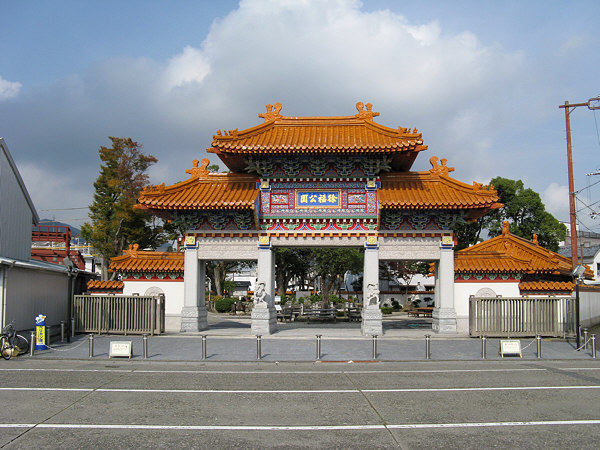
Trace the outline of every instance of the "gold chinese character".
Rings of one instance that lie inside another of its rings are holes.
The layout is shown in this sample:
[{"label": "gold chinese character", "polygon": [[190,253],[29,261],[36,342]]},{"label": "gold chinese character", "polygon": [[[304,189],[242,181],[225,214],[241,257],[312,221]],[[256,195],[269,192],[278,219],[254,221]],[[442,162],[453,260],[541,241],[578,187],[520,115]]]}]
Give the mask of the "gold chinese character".
[{"label": "gold chinese character", "polygon": [[300,197],[300,203],[304,204],[308,203],[308,194],[301,194]]},{"label": "gold chinese character", "polygon": [[330,193],[328,196],[328,201],[331,203],[337,203],[337,194],[333,193]]},{"label": "gold chinese character", "polygon": [[317,201],[317,195],[315,194],[311,194],[309,197],[309,202],[312,203],[316,203]]},{"label": "gold chinese character", "polygon": [[327,198],[326,194],[319,194],[318,198],[318,202],[321,203],[325,203],[327,202]]}]

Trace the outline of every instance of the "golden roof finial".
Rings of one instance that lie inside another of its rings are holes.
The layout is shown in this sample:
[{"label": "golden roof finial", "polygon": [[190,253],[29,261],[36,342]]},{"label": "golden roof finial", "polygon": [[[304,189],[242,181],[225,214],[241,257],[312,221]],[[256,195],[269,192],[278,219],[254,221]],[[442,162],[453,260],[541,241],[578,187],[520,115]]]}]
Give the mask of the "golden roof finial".
[{"label": "golden roof finial", "polygon": [[199,160],[193,160],[193,169],[187,169],[185,172],[191,174],[190,178],[205,178],[208,176],[209,172],[207,168],[210,163],[209,159],[205,158],[202,161],[202,165],[198,168]]},{"label": "golden roof finial", "polygon": [[279,114],[282,108],[282,104],[278,102],[273,105],[270,104],[266,105],[267,112],[265,113],[259,113],[258,116],[265,119],[265,122],[274,121],[282,117],[280,114]]},{"label": "golden roof finial", "polygon": [[503,227],[502,234],[503,236],[507,236],[509,233],[509,223],[506,219],[503,223]]},{"label": "golden roof finial", "polygon": [[375,117],[381,114],[378,112],[373,112],[372,109],[373,105],[370,103],[365,104],[360,101],[356,103],[356,108],[358,112],[355,116],[360,119],[371,120]]},{"label": "golden roof finial", "polygon": [[436,175],[448,175],[448,173],[454,171],[455,168],[447,166],[447,159],[442,157],[441,162],[439,166],[438,164],[439,158],[435,156],[432,156],[429,161],[432,167],[429,172]]}]

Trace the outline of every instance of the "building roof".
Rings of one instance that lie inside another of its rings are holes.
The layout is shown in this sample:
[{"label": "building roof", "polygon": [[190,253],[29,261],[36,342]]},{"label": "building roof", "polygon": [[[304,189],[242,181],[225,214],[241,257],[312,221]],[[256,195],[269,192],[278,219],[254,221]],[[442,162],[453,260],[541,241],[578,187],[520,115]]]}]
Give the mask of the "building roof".
[{"label": "building roof", "polygon": [[33,224],[37,224],[39,221],[39,217],[34,204],[29,194],[24,182],[8,148],[3,138],[0,137],[0,148],[4,153],[11,169],[13,172],[21,190],[32,213]]},{"label": "building roof", "polygon": [[570,281],[543,281],[534,280],[530,281],[521,281],[519,284],[519,289],[521,293],[525,294],[529,292],[534,292],[538,293],[543,292],[552,292],[556,293],[558,292],[571,293],[575,287],[574,283]]},{"label": "building roof", "polygon": [[225,164],[233,171],[241,171],[245,169],[246,163],[243,157],[264,155],[315,154],[323,155],[344,153],[361,154],[386,154],[394,156],[390,165],[396,170],[408,170],[419,152],[427,148],[423,143],[422,136],[417,129],[391,128],[374,122],[373,118],[380,114],[372,111],[372,105],[358,102],[356,106],[358,113],[352,116],[319,117],[290,117],[280,115],[282,104],[267,105],[267,113],[259,114],[266,122],[257,126],[240,131],[236,129],[223,132],[219,131],[213,137],[212,146],[207,151],[218,155]]},{"label": "building roof", "polygon": [[[508,222],[504,222],[503,233],[498,236],[455,253],[455,273],[506,273],[545,274],[570,276],[572,268],[570,259],[542,247],[538,244],[536,234],[532,242],[509,232]],[[586,268],[585,277],[592,277],[591,269]]]},{"label": "building roof", "polygon": [[482,215],[490,210],[501,207],[497,192],[493,188],[476,183],[469,185],[450,177],[448,173],[454,170],[446,165],[446,159],[442,159],[438,166],[438,158],[434,156],[430,160],[432,167],[429,171],[417,172],[385,173],[381,175],[381,187],[379,191],[379,201],[381,209],[479,209]]},{"label": "building roof", "polygon": [[184,272],[184,254],[179,252],[162,252],[138,250],[138,244],[133,244],[119,256],[111,259],[110,270],[121,273],[132,272],[148,272],[152,273],[157,272]]},{"label": "building roof", "polygon": [[108,290],[113,291],[122,290],[124,286],[124,282],[117,280],[89,280],[87,283],[87,290]]},{"label": "building roof", "polygon": [[247,174],[231,173],[210,173],[207,169],[209,159],[202,159],[202,165],[198,168],[198,160],[194,160],[194,167],[185,171],[191,175],[188,180],[169,186],[165,187],[164,183],[153,187],[145,187],[138,199],[137,207],[143,209],[170,210],[223,209],[227,210],[244,209],[253,209],[259,192],[256,186],[256,176]]}]

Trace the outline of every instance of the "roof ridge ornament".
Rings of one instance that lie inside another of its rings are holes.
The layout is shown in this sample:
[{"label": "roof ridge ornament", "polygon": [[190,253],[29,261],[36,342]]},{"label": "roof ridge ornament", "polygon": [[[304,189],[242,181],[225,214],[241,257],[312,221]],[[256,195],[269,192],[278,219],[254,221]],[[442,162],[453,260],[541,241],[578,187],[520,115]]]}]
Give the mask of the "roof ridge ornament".
[{"label": "roof ridge ornament", "polygon": [[132,257],[137,257],[137,253],[139,248],[139,244],[137,243],[133,244],[130,244],[125,252],[125,254],[126,254]]},{"label": "roof ridge ornament", "polygon": [[356,103],[356,108],[358,112],[355,117],[359,119],[369,120],[373,120],[373,117],[379,116],[381,114],[378,112],[373,112],[372,109],[373,105],[370,103],[365,104],[360,101]]},{"label": "roof ridge ornament", "polygon": [[193,169],[187,169],[185,172],[191,174],[190,179],[195,178],[201,179],[208,177],[209,172],[207,168],[210,163],[209,159],[205,158],[202,161],[202,166],[198,167],[199,162],[197,159],[193,160]]},{"label": "roof ridge ornament", "polygon": [[[428,171],[432,174],[437,175],[448,175],[448,173],[454,171],[455,168],[447,166],[447,159],[445,158],[440,159],[436,156],[432,156],[429,161],[432,166],[432,168]],[[438,165],[438,161],[442,161],[440,165]]]},{"label": "roof ridge ornament", "polygon": [[502,236],[508,236],[509,234],[509,224],[508,220],[505,220],[503,223]]},{"label": "roof ridge ornament", "polygon": [[278,102],[273,105],[269,104],[266,105],[267,112],[265,113],[259,113],[257,117],[264,118],[266,123],[267,122],[274,121],[282,117],[280,114],[279,114],[282,108],[282,104]]}]

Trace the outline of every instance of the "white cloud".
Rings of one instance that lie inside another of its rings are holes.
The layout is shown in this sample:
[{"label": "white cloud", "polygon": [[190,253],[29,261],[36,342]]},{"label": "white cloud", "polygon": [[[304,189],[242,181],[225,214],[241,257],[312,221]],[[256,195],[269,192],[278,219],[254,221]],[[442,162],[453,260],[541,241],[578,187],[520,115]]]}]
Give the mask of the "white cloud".
[{"label": "white cloud", "polygon": [[559,220],[565,222],[569,222],[569,191],[567,186],[556,184],[558,183],[553,182],[546,188],[542,194],[542,199],[545,205],[547,211]]},{"label": "white cloud", "polygon": [[0,101],[6,100],[17,96],[22,86],[20,82],[12,82],[5,80],[0,76]]},{"label": "white cloud", "polygon": [[169,90],[190,83],[201,83],[203,79],[207,76],[210,71],[210,65],[202,52],[187,45],[182,52],[170,59],[169,63],[164,72],[164,81],[166,89]]}]

